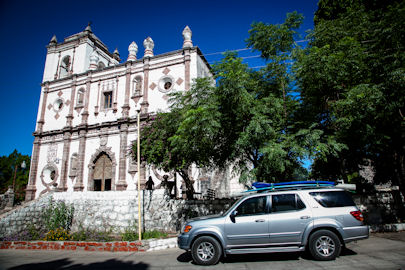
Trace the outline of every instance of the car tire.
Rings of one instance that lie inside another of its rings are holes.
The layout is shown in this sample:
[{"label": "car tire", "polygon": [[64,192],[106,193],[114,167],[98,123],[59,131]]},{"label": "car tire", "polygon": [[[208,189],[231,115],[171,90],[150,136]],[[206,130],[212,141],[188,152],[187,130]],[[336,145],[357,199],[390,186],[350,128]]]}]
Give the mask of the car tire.
[{"label": "car tire", "polygon": [[213,265],[217,263],[222,255],[221,246],[218,241],[214,238],[209,236],[202,236],[195,240],[193,244],[191,249],[191,253],[193,260],[196,264],[203,265]]},{"label": "car tire", "polygon": [[317,260],[323,261],[334,260],[340,254],[341,250],[341,242],[336,234],[331,231],[327,230],[320,230],[315,232],[310,236],[309,241],[309,250],[313,258]]}]

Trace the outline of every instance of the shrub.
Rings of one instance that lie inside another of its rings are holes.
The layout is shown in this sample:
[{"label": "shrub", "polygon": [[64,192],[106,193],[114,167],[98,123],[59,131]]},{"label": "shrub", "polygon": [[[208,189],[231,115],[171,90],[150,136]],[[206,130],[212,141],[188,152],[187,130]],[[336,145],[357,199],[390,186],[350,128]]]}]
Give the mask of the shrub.
[{"label": "shrub", "polygon": [[42,218],[45,224],[46,229],[49,231],[53,230],[54,231],[60,228],[62,228],[67,231],[69,231],[72,224],[74,209],[73,205],[67,205],[64,201],[60,201],[54,202],[51,197],[48,204],[45,208],[42,213]]},{"label": "shrub", "polygon": [[108,230],[101,231],[99,230],[93,230],[86,228],[84,228],[81,224],[78,231],[71,234],[71,239],[75,241],[94,241],[103,242],[112,241],[113,237],[111,236],[112,232],[113,229],[111,228]]},{"label": "shrub", "polygon": [[151,230],[153,231],[146,231],[142,233],[142,239],[146,239],[159,238],[163,238],[168,236],[168,234],[167,233],[155,230]]},{"label": "shrub", "polygon": [[71,237],[68,231],[63,228],[58,228],[55,230],[50,230],[45,236],[44,240],[47,241],[59,241],[70,240],[71,238]]},{"label": "shrub", "polygon": [[125,229],[124,234],[123,232],[121,236],[122,240],[123,241],[134,241],[138,240],[139,236],[138,235],[138,230],[136,222],[133,222],[135,223],[131,226]]}]

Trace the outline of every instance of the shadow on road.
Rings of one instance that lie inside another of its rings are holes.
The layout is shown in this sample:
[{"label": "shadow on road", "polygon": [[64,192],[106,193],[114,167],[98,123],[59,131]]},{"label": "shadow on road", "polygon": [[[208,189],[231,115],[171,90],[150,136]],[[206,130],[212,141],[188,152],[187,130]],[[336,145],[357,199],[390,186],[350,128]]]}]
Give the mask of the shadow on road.
[{"label": "shadow on road", "polygon": [[72,264],[73,262],[67,258],[58,260],[40,263],[34,264],[27,264],[9,268],[9,270],[23,270],[27,269],[32,270],[55,269],[56,270],[63,269],[63,270],[67,269],[71,270],[74,269],[83,270],[104,269],[102,270],[111,269],[118,269],[122,270],[131,269],[136,269],[145,270],[149,268],[149,265],[141,262],[137,263],[131,262],[125,262],[114,259],[111,259],[103,262],[99,262],[87,264]]},{"label": "shadow on road", "polygon": [[[253,254],[231,255],[227,255],[227,257],[221,259],[221,262],[226,263],[234,263],[249,262],[282,261],[292,261],[299,260],[300,257],[306,260],[314,260],[308,252],[292,252],[290,253],[269,253]],[[177,261],[181,262],[186,263],[192,262],[192,257],[190,252],[185,252],[177,257]],[[358,254],[352,250],[347,248],[343,248],[340,256],[350,256]]]}]

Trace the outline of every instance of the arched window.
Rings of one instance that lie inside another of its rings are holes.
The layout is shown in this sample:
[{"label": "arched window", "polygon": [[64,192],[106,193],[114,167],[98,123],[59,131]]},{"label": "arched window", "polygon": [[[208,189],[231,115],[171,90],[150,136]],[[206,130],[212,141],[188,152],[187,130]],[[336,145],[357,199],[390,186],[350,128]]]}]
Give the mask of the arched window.
[{"label": "arched window", "polygon": [[142,77],[140,76],[138,76],[134,78],[133,83],[133,90],[134,96],[141,96],[142,94]]},{"label": "arched window", "polygon": [[97,70],[101,70],[101,69],[105,68],[105,64],[101,61],[97,63],[99,64],[98,65]]},{"label": "arched window", "polygon": [[65,56],[62,60],[60,66],[60,78],[62,78],[68,76],[69,74],[71,62],[70,60],[70,56]]},{"label": "arched window", "polygon": [[84,94],[85,90],[82,88],[81,87],[78,91],[77,96],[77,101],[76,105],[79,106],[83,106],[84,104]]}]

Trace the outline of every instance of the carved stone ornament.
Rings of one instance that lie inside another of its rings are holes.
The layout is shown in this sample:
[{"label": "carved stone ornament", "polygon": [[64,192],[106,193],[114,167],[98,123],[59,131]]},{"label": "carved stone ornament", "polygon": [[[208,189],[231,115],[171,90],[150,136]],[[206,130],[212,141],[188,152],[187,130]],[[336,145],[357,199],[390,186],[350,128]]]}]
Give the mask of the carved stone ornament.
[{"label": "carved stone ornament", "polygon": [[41,173],[40,178],[42,183],[45,188],[40,194],[40,196],[48,192],[50,192],[52,191],[51,186],[56,187],[57,184],[56,183],[59,176],[58,170],[56,165],[53,163],[48,163],[43,169]]},{"label": "carved stone ornament", "polygon": [[77,153],[73,153],[71,157],[70,164],[69,176],[73,182],[73,179],[77,176],[78,164],[78,155]]},{"label": "carved stone ornament", "polygon": [[137,59],[137,56],[136,55],[138,51],[138,47],[136,43],[134,41],[129,45],[128,50],[129,53],[127,61],[133,61]]},{"label": "carved stone ornament", "polygon": [[144,56],[145,57],[152,57],[153,55],[154,43],[151,37],[148,37],[144,40],[143,45],[145,49]]},{"label": "carved stone ornament", "polygon": [[186,26],[183,31],[182,33],[184,41],[183,44],[183,48],[191,47],[193,46],[191,38],[192,37],[192,33],[191,29],[187,26]]},{"label": "carved stone ornament", "polygon": [[108,137],[101,137],[100,140],[100,146],[104,146],[105,147],[106,146],[108,141]]},{"label": "carved stone ornament", "polygon": [[91,55],[90,56],[90,64],[89,69],[92,70],[96,70],[98,66],[99,57],[96,51],[93,51]]},{"label": "carved stone ornament", "polygon": [[50,163],[54,163],[57,159],[57,152],[58,148],[56,144],[52,143],[48,146],[47,155],[47,162]]}]

